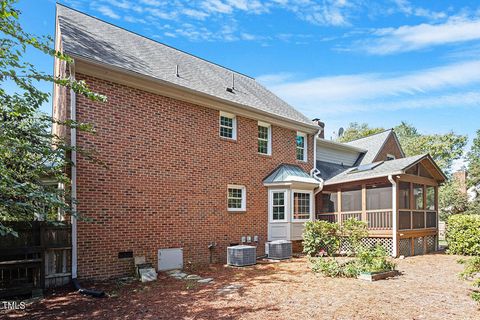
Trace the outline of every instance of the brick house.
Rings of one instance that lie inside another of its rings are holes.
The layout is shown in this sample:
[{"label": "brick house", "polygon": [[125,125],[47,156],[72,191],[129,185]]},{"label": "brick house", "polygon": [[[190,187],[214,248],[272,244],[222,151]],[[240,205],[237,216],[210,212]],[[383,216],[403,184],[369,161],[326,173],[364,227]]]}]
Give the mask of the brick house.
[{"label": "brick house", "polygon": [[[77,200],[73,207],[90,221],[72,219],[72,278],[115,278],[132,272],[132,256],[146,256],[147,260],[162,269],[159,255],[164,249],[176,248],[180,250],[184,265],[226,261],[226,246],[241,243],[257,245],[257,255],[263,255],[265,242],[279,238],[300,242],[304,221],[319,219],[341,221],[349,215],[368,221],[374,239],[389,239],[386,244],[396,256],[406,231],[412,248],[419,237],[426,246],[428,236],[436,237],[436,204],[427,210],[427,197],[421,212],[430,225],[399,232],[398,223],[406,223],[406,215],[396,208],[396,194],[403,194],[399,181],[410,176],[408,199],[419,201],[413,183],[421,185],[425,195],[429,185],[433,186],[435,203],[438,184],[444,180],[443,174],[428,155],[405,158],[394,133],[390,131],[346,144],[336,143],[323,138],[323,122],[310,120],[250,77],[133,33],[61,5],[57,5],[56,48],[74,58],[74,64],[68,66],[55,60],[55,75],[69,75],[78,80],[85,80],[92,90],[108,97],[107,103],[94,103],[59,86],[54,89],[53,115],[58,119],[70,119],[93,124],[97,130],[94,135],[53,127],[54,132],[69,139],[74,146],[95,151],[95,156],[106,165],[97,165],[79,153],[72,153],[72,194]],[[391,207],[375,211],[366,209],[366,194],[375,188],[376,201]],[[417,211],[409,207],[408,219],[415,221]],[[366,173],[364,166],[373,165]]]}]

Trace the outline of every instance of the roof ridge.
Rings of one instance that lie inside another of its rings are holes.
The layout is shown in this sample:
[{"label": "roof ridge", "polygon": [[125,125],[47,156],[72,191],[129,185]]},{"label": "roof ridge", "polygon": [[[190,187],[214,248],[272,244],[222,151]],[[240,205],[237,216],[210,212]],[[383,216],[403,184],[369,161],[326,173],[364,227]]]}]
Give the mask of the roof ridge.
[{"label": "roof ridge", "polygon": [[372,134],[369,135],[364,137],[358,138],[344,143],[349,143],[360,140],[368,138],[384,133],[388,131],[392,132],[395,130],[392,128],[388,129],[386,129],[380,132],[379,132]]},{"label": "roof ridge", "polygon": [[132,34],[148,40],[160,45],[162,45],[171,49],[182,53],[211,64],[249,78],[255,81],[257,80],[253,77],[248,75],[237,71],[225,66],[219,64],[198,56],[185,51],[174,47],[164,43],[150,38],[146,36],[136,32],[129,30],[125,28],[99,18],[87,13],[83,12],[79,10],[57,2],[56,5],[61,6],[68,9],[96,20]]}]

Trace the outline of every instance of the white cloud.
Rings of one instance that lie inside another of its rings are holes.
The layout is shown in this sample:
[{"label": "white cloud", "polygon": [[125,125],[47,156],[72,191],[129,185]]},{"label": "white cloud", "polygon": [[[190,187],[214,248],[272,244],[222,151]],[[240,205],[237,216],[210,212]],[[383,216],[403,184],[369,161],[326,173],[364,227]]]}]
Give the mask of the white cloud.
[{"label": "white cloud", "polygon": [[447,17],[446,13],[441,11],[434,11],[419,7],[416,7],[411,4],[408,0],[394,0],[395,4],[396,4],[399,11],[407,15],[407,16],[411,15],[421,17],[428,18],[433,20],[442,19]]},{"label": "white cloud", "polygon": [[118,19],[121,17],[117,14],[109,7],[103,5],[96,8],[96,10],[102,14],[113,19]]},{"label": "white cloud", "polygon": [[182,13],[187,16],[201,20],[205,19],[209,15],[206,13],[198,10],[187,8],[182,10]]},{"label": "white cloud", "polygon": [[141,3],[152,6],[161,6],[162,3],[160,1],[156,0],[140,0]]},{"label": "white cloud", "polygon": [[375,38],[354,44],[361,47],[370,54],[383,55],[418,50],[434,46],[458,43],[463,42],[480,39],[480,18],[451,17],[445,23],[437,24],[422,24],[411,26],[406,25],[396,28],[385,28],[375,30],[373,34]]},{"label": "white cloud", "polygon": [[319,113],[314,111],[319,109],[323,112],[333,113],[362,110],[416,108],[440,106],[456,106],[465,105],[476,106],[480,105],[480,91],[471,90],[472,86],[480,84],[480,60],[475,60],[434,68],[421,70],[404,74],[360,74],[315,78],[302,81],[291,81],[291,74],[279,74],[276,78],[271,75],[259,77],[259,81],[266,83],[269,88],[287,101],[309,114]]},{"label": "white cloud", "polygon": [[222,1],[218,0],[207,0],[202,2],[202,6],[208,11],[212,12],[225,13],[231,13],[232,11],[232,6],[224,3]]}]

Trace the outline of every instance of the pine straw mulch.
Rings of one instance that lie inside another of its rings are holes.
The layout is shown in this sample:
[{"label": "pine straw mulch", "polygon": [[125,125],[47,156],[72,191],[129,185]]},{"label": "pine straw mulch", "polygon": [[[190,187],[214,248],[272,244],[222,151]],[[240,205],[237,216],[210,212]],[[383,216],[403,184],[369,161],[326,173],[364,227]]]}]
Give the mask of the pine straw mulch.
[{"label": "pine straw mulch", "polygon": [[[215,278],[215,284],[201,284],[191,281],[176,280],[161,273],[157,282],[145,284],[136,282],[124,284],[112,282],[95,284],[109,291],[109,298],[98,299],[82,296],[66,288],[53,292],[44,299],[27,307],[26,311],[0,312],[0,318],[19,319],[294,319],[480,319],[480,312],[477,304],[470,299],[471,284],[457,277],[463,268],[457,261],[459,257],[440,254],[413,257],[396,261],[402,276],[371,283],[355,279],[332,279],[313,274],[309,269],[306,258],[296,258],[290,261],[275,263],[267,262],[244,268],[233,268],[217,265],[195,272],[201,276]],[[239,289],[231,293],[219,293],[219,289],[232,284],[240,284]]]}]

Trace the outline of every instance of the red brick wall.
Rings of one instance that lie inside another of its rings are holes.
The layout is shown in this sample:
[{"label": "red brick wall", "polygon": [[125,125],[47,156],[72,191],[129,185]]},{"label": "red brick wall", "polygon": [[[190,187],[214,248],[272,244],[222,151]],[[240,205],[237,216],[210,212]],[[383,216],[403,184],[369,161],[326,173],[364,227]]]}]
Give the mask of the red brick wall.
[{"label": "red brick wall", "polygon": [[386,160],[388,154],[395,155],[396,159],[403,158],[401,151],[393,135],[390,135],[383,147],[380,151],[376,158],[375,158],[373,162]]},{"label": "red brick wall", "polygon": [[[145,255],[148,261],[157,266],[157,250],[161,248],[184,247],[184,263],[204,264],[209,262],[208,244],[215,241],[217,245],[213,253],[214,261],[224,262],[226,258],[226,247],[231,243],[239,243],[242,235],[259,236],[258,254],[263,254],[265,241],[267,237],[267,188],[263,186],[262,180],[281,163],[299,164],[306,170],[311,170],[313,163],[313,135],[308,138],[309,164],[295,161],[295,131],[272,126],[272,156],[258,155],[257,150],[257,121],[237,116],[237,141],[228,141],[219,137],[218,123],[219,112],[214,110],[102,80],[77,74],[77,79],[85,79],[93,90],[108,96],[108,102],[104,104],[91,102],[82,97],[77,97],[77,117],[79,121],[95,124],[96,135],[79,134],[78,147],[97,149],[97,158],[105,162],[106,168],[78,156],[78,209],[80,213],[93,221],[78,223],[78,274],[80,278],[105,278],[125,275],[132,271],[133,259],[118,259],[118,252],[132,250],[135,256]],[[242,213],[227,212],[226,197],[228,183],[245,185],[247,192],[247,211]]]}]

